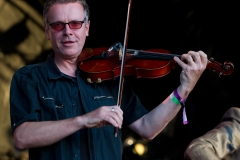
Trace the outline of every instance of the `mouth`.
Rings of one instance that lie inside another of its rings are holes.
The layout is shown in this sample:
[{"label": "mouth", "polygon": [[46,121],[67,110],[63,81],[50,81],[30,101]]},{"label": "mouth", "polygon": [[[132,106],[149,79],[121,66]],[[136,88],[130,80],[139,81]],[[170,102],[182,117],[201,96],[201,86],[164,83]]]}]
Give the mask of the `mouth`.
[{"label": "mouth", "polygon": [[74,45],[75,42],[73,41],[64,41],[62,42],[63,46],[70,46]]}]

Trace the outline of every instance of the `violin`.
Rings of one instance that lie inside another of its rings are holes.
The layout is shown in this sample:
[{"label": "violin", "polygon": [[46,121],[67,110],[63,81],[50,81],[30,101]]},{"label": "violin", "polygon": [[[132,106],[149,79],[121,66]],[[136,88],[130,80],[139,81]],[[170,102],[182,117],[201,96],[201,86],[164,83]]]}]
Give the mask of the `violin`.
[{"label": "violin", "polygon": [[[106,80],[113,80],[120,76],[121,62],[121,47],[116,47],[122,45],[119,43],[117,43],[108,49],[107,47],[101,47],[93,49],[91,48],[85,48],[80,55],[78,59],[79,64],[78,65],[79,69],[83,72],[83,77],[87,82],[92,83],[100,83]],[[171,54],[169,51],[162,49],[136,50],[132,49],[126,49],[124,72],[124,76],[134,76],[138,78],[145,78],[149,79],[158,78],[162,77],[168,74],[171,70],[175,68],[176,63],[173,59],[174,56],[181,58],[181,55],[175,54]],[[215,72],[219,73],[219,77],[230,75],[234,69],[234,65],[228,61],[223,63],[223,64],[216,61],[212,58],[210,58],[206,68]]]}]

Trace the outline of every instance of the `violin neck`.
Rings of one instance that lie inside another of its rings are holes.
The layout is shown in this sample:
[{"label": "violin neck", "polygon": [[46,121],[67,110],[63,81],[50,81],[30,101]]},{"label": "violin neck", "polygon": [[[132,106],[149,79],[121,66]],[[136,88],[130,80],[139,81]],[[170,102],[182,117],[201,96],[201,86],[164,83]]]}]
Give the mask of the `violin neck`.
[{"label": "violin neck", "polygon": [[149,51],[135,50],[131,49],[127,49],[127,52],[133,52],[135,58],[151,59],[164,60],[172,60],[174,56],[178,56],[176,57],[181,58],[181,55],[173,54],[165,53],[153,52]]}]

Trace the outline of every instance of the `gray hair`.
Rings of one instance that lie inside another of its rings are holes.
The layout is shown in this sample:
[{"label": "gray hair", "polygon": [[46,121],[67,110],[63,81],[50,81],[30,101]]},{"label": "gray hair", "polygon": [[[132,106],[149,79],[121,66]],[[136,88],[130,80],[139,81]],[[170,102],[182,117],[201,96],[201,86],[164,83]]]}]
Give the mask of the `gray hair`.
[{"label": "gray hair", "polygon": [[88,23],[90,17],[89,12],[89,7],[85,0],[46,0],[46,1],[43,8],[43,18],[45,26],[47,23],[47,14],[49,10],[49,8],[55,4],[60,3],[68,3],[77,2],[81,4],[83,6],[85,18],[84,17],[85,24],[89,24]]}]

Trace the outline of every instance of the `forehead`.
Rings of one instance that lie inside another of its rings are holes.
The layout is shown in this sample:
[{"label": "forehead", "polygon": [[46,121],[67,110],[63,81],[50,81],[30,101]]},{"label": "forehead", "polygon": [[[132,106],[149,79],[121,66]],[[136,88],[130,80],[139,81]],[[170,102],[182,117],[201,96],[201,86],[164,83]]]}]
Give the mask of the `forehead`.
[{"label": "forehead", "polygon": [[51,6],[47,15],[49,21],[57,21],[55,20],[62,21],[79,20],[83,20],[85,18],[84,14],[84,10],[82,5],[80,3],[76,2],[72,3],[64,3],[62,4],[58,3]]}]

